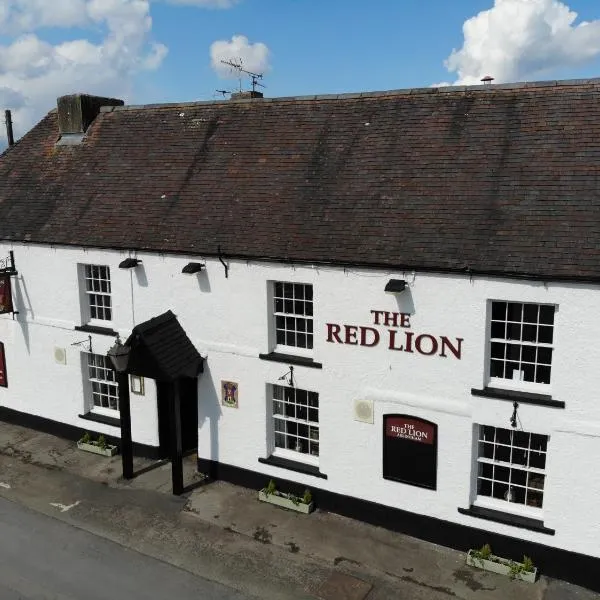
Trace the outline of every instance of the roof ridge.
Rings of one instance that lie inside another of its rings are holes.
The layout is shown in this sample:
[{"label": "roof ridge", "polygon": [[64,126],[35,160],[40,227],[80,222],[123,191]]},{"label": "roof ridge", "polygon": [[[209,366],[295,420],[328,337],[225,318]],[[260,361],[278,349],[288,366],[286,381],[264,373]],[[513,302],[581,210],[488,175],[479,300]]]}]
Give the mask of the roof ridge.
[{"label": "roof ridge", "polygon": [[235,99],[202,100],[185,102],[159,103],[101,107],[100,112],[110,112],[147,109],[162,109],[185,108],[208,105],[230,105],[234,103],[261,103],[326,100],[339,100],[397,96],[404,95],[419,95],[443,93],[479,92],[490,93],[497,91],[544,89],[560,87],[571,87],[600,86],[600,77],[585,79],[546,80],[528,82],[518,82],[498,84],[465,85],[455,86],[437,86],[410,88],[365,92],[352,92],[336,94],[323,94],[292,96],[284,96],[268,98],[254,99],[245,98]]}]

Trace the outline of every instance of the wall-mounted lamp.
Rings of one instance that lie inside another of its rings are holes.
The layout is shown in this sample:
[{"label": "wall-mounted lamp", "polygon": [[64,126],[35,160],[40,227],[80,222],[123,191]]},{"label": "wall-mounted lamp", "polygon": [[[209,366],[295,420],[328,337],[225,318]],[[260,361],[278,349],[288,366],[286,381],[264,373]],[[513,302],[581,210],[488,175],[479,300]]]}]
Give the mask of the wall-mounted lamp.
[{"label": "wall-mounted lamp", "polygon": [[134,268],[138,266],[142,261],[138,259],[132,258],[128,258],[124,260],[119,264],[119,268],[124,269]]},{"label": "wall-mounted lamp", "polygon": [[404,280],[392,279],[388,281],[385,287],[385,293],[396,294],[403,292],[406,288],[406,281]]},{"label": "wall-mounted lamp", "polygon": [[182,268],[182,273],[187,274],[194,274],[199,272],[206,268],[204,263],[195,262],[191,262]]},{"label": "wall-mounted lamp", "polygon": [[128,364],[131,348],[121,343],[120,337],[117,336],[117,339],[114,345],[108,350],[107,354],[111,361],[115,369],[118,373],[122,373],[126,371]]}]

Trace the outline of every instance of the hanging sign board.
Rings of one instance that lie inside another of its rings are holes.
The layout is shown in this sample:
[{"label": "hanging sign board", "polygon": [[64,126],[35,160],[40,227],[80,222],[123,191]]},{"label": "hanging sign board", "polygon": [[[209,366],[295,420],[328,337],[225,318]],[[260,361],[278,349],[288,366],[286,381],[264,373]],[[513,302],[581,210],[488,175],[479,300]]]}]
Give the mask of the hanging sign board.
[{"label": "hanging sign board", "polygon": [[436,489],[437,481],[437,424],[409,415],[393,415],[384,415],[383,424],[383,478],[425,488]]},{"label": "hanging sign board", "polygon": [[6,366],[5,355],[4,344],[0,341],[0,387],[7,387],[7,379]]},{"label": "hanging sign board", "polygon": [[11,285],[11,280],[10,275],[0,275],[0,314],[11,313],[13,312],[12,296]]}]

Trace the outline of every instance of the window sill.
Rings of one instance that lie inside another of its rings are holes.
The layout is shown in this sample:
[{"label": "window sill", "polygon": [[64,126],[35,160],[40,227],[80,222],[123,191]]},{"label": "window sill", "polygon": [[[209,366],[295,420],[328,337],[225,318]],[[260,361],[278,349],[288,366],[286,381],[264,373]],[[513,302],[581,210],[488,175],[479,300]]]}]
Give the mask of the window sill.
[{"label": "window sill", "polygon": [[110,336],[116,337],[118,335],[117,332],[110,328],[90,325],[84,325],[80,326],[75,326],[75,330],[84,332]]},{"label": "window sill", "polygon": [[259,354],[259,359],[264,360],[309,367],[312,368],[322,369],[322,363],[315,362],[312,358],[295,355],[272,352],[268,354]]},{"label": "window sill", "polygon": [[259,463],[266,464],[277,467],[305,474],[325,479],[329,478],[326,474],[322,473],[317,466],[307,464],[279,457],[271,456],[267,458],[258,458]]},{"label": "window sill", "polygon": [[458,512],[465,515],[473,517],[505,524],[520,528],[526,529],[549,535],[555,535],[555,530],[544,526],[543,521],[523,516],[506,513],[502,511],[495,510],[472,505],[470,508],[465,509],[459,507]]},{"label": "window sill", "polygon": [[80,419],[101,423],[107,425],[116,427],[120,427],[120,419],[97,413],[91,412],[86,413],[78,415]]},{"label": "window sill", "polygon": [[502,400],[515,401],[524,404],[529,404],[555,408],[565,408],[565,402],[552,399],[550,395],[501,389],[497,388],[486,387],[482,389],[471,388],[471,395]]}]

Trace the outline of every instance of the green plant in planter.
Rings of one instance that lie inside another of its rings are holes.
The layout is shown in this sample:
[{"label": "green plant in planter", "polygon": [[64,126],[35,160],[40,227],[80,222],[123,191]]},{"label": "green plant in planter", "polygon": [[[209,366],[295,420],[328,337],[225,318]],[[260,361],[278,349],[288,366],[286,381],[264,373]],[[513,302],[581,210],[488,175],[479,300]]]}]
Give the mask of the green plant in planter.
[{"label": "green plant in planter", "polygon": [[312,501],[312,495],[309,489],[304,490],[304,494],[302,500],[304,504],[309,505]]},{"label": "green plant in planter", "polygon": [[86,444],[90,444],[92,440],[90,435],[89,432],[86,431],[82,437],[81,436],[80,442]]},{"label": "green plant in planter", "polygon": [[295,505],[298,506],[300,502],[301,499],[299,497],[292,493],[288,493],[290,494],[287,494],[287,498]]},{"label": "green plant in planter", "polygon": [[264,490],[265,494],[268,496],[276,493],[276,485],[274,481],[275,480],[270,480],[267,486]]},{"label": "green plant in planter", "polygon": [[491,548],[489,544],[485,544],[479,549],[471,550],[471,557],[482,565],[484,560],[492,560],[492,552]]},{"label": "green plant in planter", "polygon": [[524,556],[523,558],[523,562],[519,563],[514,561],[510,561],[509,566],[509,575],[513,580],[518,578],[522,573],[533,572],[534,570],[534,566],[533,562],[530,557]]},{"label": "green plant in planter", "polygon": [[104,435],[100,435],[97,441],[97,445],[100,449],[104,450],[107,448],[107,444],[106,439]]}]

